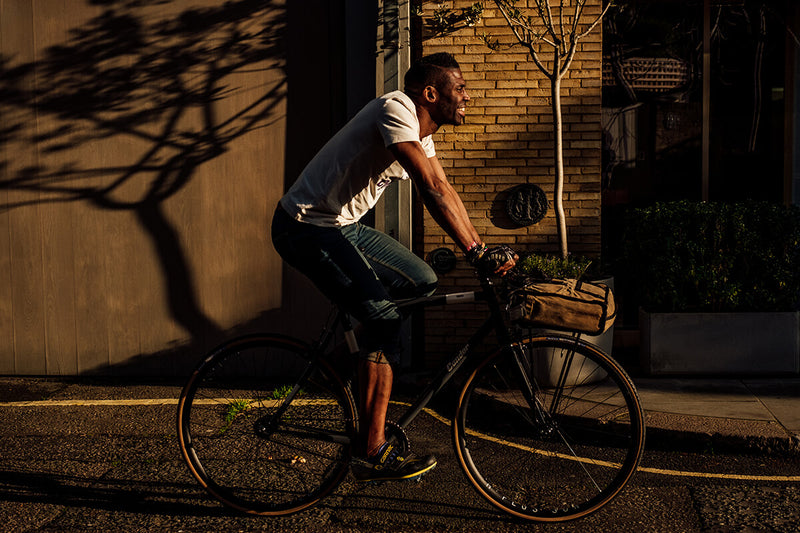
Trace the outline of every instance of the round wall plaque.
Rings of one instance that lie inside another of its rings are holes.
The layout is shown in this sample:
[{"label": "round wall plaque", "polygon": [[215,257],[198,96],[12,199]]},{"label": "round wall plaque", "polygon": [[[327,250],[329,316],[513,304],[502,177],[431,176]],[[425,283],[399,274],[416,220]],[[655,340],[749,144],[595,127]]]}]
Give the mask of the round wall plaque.
[{"label": "round wall plaque", "polygon": [[544,218],[548,209],[548,201],[545,193],[539,186],[532,184],[522,184],[512,188],[508,193],[506,201],[506,211],[510,219],[521,226],[527,226],[537,223]]},{"label": "round wall plaque", "polygon": [[430,253],[428,261],[436,273],[443,274],[448,273],[454,269],[457,261],[457,258],[455,254],[451,249],[442,247],[434,250]]}]

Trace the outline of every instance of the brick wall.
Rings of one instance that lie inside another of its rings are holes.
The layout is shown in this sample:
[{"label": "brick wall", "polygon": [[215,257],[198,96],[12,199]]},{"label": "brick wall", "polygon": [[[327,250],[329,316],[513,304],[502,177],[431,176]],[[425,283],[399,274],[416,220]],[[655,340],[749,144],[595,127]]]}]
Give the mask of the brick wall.
[{"label": "brick wall", "polygon": [[[504,47],[493,53],[478,37],[485,32],[508,46],[515,41],[510,30],[492,2],[486,2],[483,20],[475,28],[465,28],[443,37],[423,37],[423,55],[444,51],[454,54],[460,63],[470,97],[466,123],[458,127],[446,126],[435,135],[438,156],[451,181],[463,200],[478,231],[489,245],[505,243],[521,251],[557,252],[559,248],[553,211],[554,169],[553,132],[549,82],[522,47]],[[602,32],[600,24],[580,43],[572,66],[562,82],[562,105],[565,179],[564,204],[567,219],[570,254],[597,256],[600,251],[600,205]],[[486,317],[483,307],[460,306],[429,310],[425,318],[426,361],[431,364],[453,351],[454,341],[463,340]],[[547,215],[540,223],[525,227],[516,226],[505,213],[505,192],[521,183],[535,183],[547,193],[549,206]],[[476,286],[473,273],[452,241],[425,211],[421,237],[425,256],[438,247],[447,247],[456,251],[460,261],[455,271],[440,276],[440,292],[468,290]],[[601,12],[601,0],[588,0],[583,20],[594,20]],[[436,3],[423,3],[423,17],[429,16]],[[473,0],[450,2],[455,9],[472,5]],[[550,46],[542,45],[543,59],[552,55]]]}]

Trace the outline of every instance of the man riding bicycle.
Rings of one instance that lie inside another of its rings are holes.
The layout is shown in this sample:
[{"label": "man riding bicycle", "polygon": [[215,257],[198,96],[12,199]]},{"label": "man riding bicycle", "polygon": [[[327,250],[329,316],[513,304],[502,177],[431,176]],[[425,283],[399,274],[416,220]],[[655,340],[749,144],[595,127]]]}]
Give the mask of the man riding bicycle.
[{"label": "man riding bicycle", "polygon": [[364,325],[360,343],[359,379],[362,420],[359,446],[352,470],[355,478],[362,481],[406,479],[423,474],[437,465],[435,457],[400,453],[385,437],[386,416],[393,380],[393,365],[399,363],[401,316],[393,300],[433,294],[438,282],[436,275],[426,263],[389,236],[359,222],[392,181],[411,178],[432,217],[457,244],[471,264],[503,274],[515,265],[516,255],[506,247],[487,248],[476,231],[436,156],[432,134],[445,124],[462,125],[469,99],[461,70],[453,55],[441,53],[423,57],[406,72],[404,91],[393,91],[370,102],[317,153],[278,205],[272,223],[272,237],[275,248],[288,263],[305,274],[331,300]]}]

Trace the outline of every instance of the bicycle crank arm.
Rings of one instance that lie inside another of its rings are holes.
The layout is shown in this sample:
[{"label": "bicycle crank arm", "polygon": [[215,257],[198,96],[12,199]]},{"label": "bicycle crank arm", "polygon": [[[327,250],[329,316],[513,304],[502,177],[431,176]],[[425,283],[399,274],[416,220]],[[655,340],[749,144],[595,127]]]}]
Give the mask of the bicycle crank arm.
[{"label": "bicycle crank arm", "polygon": [[315,440],[347,445],[351,444],[352,438],[345,433],[325,431],[314,428],[310,428],[301,426],[294,426],[284,423],[280,425],[279,421],[259,419],[254,424],[254,432],[258,437],[267,439],[276,434],[285,435],[311,440]]}]

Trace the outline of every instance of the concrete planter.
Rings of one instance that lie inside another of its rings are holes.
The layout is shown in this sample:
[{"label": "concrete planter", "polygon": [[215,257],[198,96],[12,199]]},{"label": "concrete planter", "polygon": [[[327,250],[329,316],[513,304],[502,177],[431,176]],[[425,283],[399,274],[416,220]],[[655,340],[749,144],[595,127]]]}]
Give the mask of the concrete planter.
[{"label": "concrete planter", "polygon": [[[536,358],[535,374],[540,385],[548,387],[555,386],[558,382],[562,362],[560,358],[564,355],[551,353]],[[587,384],[604,379],[607,374],[589,360],[573,365],[565,379],[565,385],[570,386],[578,384]],[[608,354],[612,353],[613,344],[614,326],[613,325],[605,332],[597,336],[582,334],[578,337],[583,342],[595,345]],[[614,277],[595,281],[606,285],[614,292]],[[564,331],[542,330],[537,330],[542,333],[554,333],[563,335]]]},{"label": "concrete planter", "polygon": [[787,374],[800,372],[800,312],[732,313],[650,313],[640,310],[639,316],[640,332],[640,353],[642,370],[650,374]]},{"label": "concrete planter", "polygon": [[[536,363],[534,373],[540,386],[553,387],[558,383],[564,354],[559,351],[555,353],[551,352],[542,354],[535,359]],[[574,362],[564,381],[564,385],[573,386],[578,384],[585,385],[604,379],[607,373],[591,362],[582,358]],[[613,327],[599,336],[580,335],[580,340],[587,343],[594,344],[610,355],[613,342]],[[550,333],[550,330],[539,330],[543,333]],[[560,331],[551,331],[553,333],[564,334]]]}]

